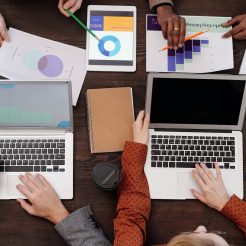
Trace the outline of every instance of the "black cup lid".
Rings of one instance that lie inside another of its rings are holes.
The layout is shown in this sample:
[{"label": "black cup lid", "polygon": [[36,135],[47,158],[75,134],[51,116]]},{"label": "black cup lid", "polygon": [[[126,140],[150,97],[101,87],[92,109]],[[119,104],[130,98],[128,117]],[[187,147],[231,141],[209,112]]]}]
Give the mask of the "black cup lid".
[{"label": "black cup lid", "polygon": [[99,189],[106,190],[111,190],[115,189],[118,185],[120,181],[120,171],[119,166],[115,165],[117,164],[107,163],[98,163],[93,169],[92,178],[94,182]]}]

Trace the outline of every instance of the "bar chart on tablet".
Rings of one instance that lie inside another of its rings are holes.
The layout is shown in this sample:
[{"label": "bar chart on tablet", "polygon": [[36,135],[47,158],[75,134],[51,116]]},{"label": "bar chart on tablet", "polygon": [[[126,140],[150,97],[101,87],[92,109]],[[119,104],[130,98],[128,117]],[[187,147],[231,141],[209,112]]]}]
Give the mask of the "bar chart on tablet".
[{"label": "bar chart on tablet", "polygon": [[186,37],[188,37],[204,30],[209,29],[209,31],[199,36],[185,42],[183,47],[176,50],[170,49],[163,51],[159,50],[167,45],[167,41],[163,37],[161,28],[158,24],[156,15],[147,15],[146,20],[146,28],[147,32],[146,37],[146,72],[181,72],[202,73],[211,72],[233,68],[233,54],[232,39],[222,39],[223,32],[227,32],[228,28],[223,28],[221,24],[229,20],[231,17],[209,17],[187,16],[183,16],[186,20]]}]

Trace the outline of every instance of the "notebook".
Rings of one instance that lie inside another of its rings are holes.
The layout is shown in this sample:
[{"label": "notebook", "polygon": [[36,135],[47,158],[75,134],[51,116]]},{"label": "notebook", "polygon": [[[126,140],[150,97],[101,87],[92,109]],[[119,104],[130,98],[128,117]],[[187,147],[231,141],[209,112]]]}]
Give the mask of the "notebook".
[{"label": "notebook", "polygon": [[132,141],[133,138],[132,125],[134,121],[133,103],[132,92],[132,88],[128,87],[121,88],[115,88],[93,89],[89,89],[86,94],[88,117],[88,123],[91,153],[115,152],[122,151],[124,147],[125,141]]}]

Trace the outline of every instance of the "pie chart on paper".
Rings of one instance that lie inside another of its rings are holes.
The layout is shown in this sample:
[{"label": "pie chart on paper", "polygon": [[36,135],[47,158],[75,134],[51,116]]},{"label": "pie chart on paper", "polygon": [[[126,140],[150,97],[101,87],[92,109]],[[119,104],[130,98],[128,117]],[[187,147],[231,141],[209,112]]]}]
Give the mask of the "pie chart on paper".
[{"label": "pie chart on paper", "polygon": [[36,50],[32,50],[27,52],[23,55],[22,61],[26,68],[29,70],[34,72],[37,71],[44,75],[45,76],[50,78],[54,78],[62,74],[63,70],[64,70],[64,66],[63,62],[60,57],[50,54],[46,55],[41,51]]},{"label": "pie chart on paper", "polygon": [[63,71],[63,63],[61,59],[57,56],[53,55],[45,55],[39,60],[38,64],[38,68],[41,73],[45,76],[47,77],[51,77],[51,78],[59,76]]}]

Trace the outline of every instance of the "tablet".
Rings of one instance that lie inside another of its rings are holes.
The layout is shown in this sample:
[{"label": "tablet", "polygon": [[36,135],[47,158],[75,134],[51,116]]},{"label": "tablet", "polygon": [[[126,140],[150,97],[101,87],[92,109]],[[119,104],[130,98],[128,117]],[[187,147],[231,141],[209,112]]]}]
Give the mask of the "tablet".
[{"label": "tablet", "polygon": [[87,21],[87,25],[91,30],[100,40],[99,41],[87,32],[87,41],[86,45],[87,59],[87,71],[116,71],[132,72],[136,71],[136,7],[132,6],[122,6],[100,5],[88,5]]}]

